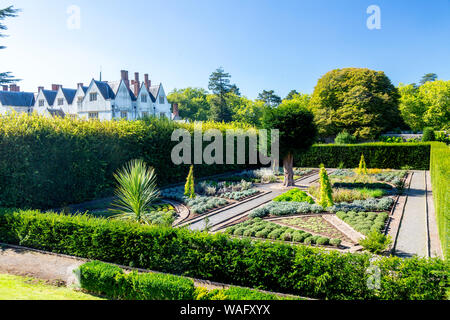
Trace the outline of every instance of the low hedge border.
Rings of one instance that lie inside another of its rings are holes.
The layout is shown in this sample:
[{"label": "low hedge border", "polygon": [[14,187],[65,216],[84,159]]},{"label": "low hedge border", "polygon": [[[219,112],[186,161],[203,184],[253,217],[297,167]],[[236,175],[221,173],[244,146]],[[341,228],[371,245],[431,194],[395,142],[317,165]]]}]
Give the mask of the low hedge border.
[{"label": "low hedge border", "polygon": [[155,273],[139,273],[135,271],[126,274],[120,267],[97,261],[91,261],[80,266],[75,272],[79,272],[81,288],[89,292],[107,297],[111,299],[126,300],[283,300],[287,299],[291,300],[300,298],[288,297],[281,297],[275,294],[267,293],[246,288],[232,287],[225,289],[217,289],[209,290],[203,287],[195,287],[193,280],[188,278],[179,276]]},{"label": "low hedge border", "polygon": [[[119,221],[112,221],[84,216],[67,216],[49,212],[44,214],[38,211],[29,211],[6,209],[0,211],[0,241],[53,252],[179,275],[271,291],[323,299],[439,299],[445,298],[449,267],[447,262],[435,259],[384,257],[372,262],[372,254],[345,254],[308,247],[240,239],[233,239],[226,235],[190,231],[186,229],[178,229],[141,225]],[[371,289],[366,285],[371,273],[367,271],[374,265],[380,267],[380,290]]]}]

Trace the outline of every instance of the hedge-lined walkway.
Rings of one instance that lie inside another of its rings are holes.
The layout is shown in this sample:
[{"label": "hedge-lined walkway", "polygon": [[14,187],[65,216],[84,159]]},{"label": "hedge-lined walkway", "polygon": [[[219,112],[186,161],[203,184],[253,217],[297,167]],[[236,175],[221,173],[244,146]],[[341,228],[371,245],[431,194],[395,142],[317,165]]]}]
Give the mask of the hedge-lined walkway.
[{"label": "hedge-lined walkway", "polygon": [[442,257],[440,250],[435,249],[440,247],[438,236],[436,232],[437,228],[434,209],[430,187],[429,177],[429,173],[425,171],[414,171],[409,188],[406,192],[407,198],[395,248],[395,254],[401,257],[409,257],[416,255],[423,257]]}]

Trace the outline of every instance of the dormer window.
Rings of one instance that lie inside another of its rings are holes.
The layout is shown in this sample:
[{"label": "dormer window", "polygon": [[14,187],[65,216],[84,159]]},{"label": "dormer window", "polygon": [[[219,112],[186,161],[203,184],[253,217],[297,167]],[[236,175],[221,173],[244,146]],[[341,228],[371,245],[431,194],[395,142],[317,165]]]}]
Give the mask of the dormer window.
[{"label": "dormer window", "polygon": [[147,96],[148,95],[145,94],[141,95],[141,101],[142,103],[146,103],[147,101]]},{"label": "dormer window", "polygon": [[159,99],[159,104],[164,104],[165,103],[165,99],[164,96],[160,96]]},{"label": "dormer window", "polygon": [[95,91],[94,93],[90,93],[90,99],[91,103],[93,101],[97,101],[97,94]]}]

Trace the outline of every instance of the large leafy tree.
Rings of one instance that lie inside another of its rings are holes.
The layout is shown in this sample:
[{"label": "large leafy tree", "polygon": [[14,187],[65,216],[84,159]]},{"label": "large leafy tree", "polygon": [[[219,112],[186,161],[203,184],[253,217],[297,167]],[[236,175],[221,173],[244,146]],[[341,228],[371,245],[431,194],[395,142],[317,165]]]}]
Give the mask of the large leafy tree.
[{"label": "large leafy tree", "polygon": [[285,100],[292,100],[295,95],[300,94],[295,90],[291,90],[285,98]]},{"label": "large leafy tree", "polygon": [[256,101],[251,100],[244,97],[242,97],[239,104],[234,109],[233,120],[236,121],[249,124],[256,127],[260,127],[263,114],[266,107],[263,101],[256,100]]},{"label": "large leafy tree", "polygon": [[263,101],[268,107],[275,107],[279,105],[282,101],[281,98],[274,93],[274,90],[264,90],[258,95],[257,100]]},{"label": "large leafy tree", "polygon": [[210,119],[216,121],[221,121],[228,122],[232,121],[232,108],[228,102],[228,98],[230,98],[230,94],[233,95],[240,95],[239,89],[236,85],[232,85],[230,82],[231,76],[228,72],[227,74],[222,67],[220,67],[210,75],[208,89],[212,91],[213,95],[212,97],[208,97],[208,101],[211,107],[210,112]]},{"label": "large leafy tree", "polygon": [[177,103],[178,105],[180,116],[181,118],[196,121],[205,121],[209,118],[210,112],[210,106],[207,100],[208,93],[205,89],[188,87],[184,89],[174,89],[168,96],[168,101],[173,104],[173,103]]},{"label": "large leafy tree", "polygon": [[278,129],[280,133],[279,147],[280,155],[283,159],[284,177],[284,186],[294,186],[293,158],[296,153],[305,151],[311,147],[315,140],[317,134],[317,130],[313,120],[314,118],[313,114],[308,110],[308,106],[298,100],[285,100],[276,108],[266,108],[262,120],[262,127],[266,129]]},{"label": "large leafy tree", "polygon": [[[7,36],[1,32],[7,29],[6,25],[1,22],[4,20],[10,17],[16,17],[18,12],[20,11],[19,9],[16,9],[12,6],[2,9],[0,9],[0,38]],[[0,72],[0,85],[3,84],[7,84],[12,83],[18,81],[17,79],[14,79],[10,72]],[[4,49],[6,47],[1,45],[0,44],[0,49]]]},{"label": "large leafy tree", "polygon": [[314,114],[320,136],[331,136],[337,134],[345,129],[350,133],[363,139],[375,137],[383,131],[399,127],[403,125],[398,108],[399,93],[384,72],[371,70],[363,68],[347,68],[333,70],[324,75],[317,83],[311,100],[310,107]]},{"label": "large leafy tree", "polygon": [[401,95],[400,102],[400,108],[401,114],[405,122],[414,130],[421,130],[425,127],[429,126],[437,130],[442,129],[448,129],[450,125],[450,81],[436,80],[434,81],[428,81],[419,87],[412,85],[404,85],[400,84],[399,91]]}]

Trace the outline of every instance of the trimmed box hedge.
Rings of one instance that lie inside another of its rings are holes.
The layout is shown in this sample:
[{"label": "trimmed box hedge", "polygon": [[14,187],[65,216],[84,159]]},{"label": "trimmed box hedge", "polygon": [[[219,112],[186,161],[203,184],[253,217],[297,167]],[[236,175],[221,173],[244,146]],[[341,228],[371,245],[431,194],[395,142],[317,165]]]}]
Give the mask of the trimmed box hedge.
[{"label": "trimmed box hedge", "polygon": [[444,143],[440,142],[432,142],[431,155],[430,172],[432,185],[432,189],[435,208],[441,242],[443,253],[447,259],[450,253],[449,242],[450,208],[450,147]]},{"label": "trimmed box hedge", "polygon": [[[157,174],[159,186],[185,181],[190,165],[173,165],[171,158],[171,151],[178,142],[171,142],[172,132],[176,129],[183,128],[192,133],[194,128],[192,124],[181,124],[163,119],[149,118],[142,121],[89,121],[55,118],[47,118],[23,114],[0,115],[0,207],[38,208],[42,209],[55,208],[70,204],[83,202],[105,196],[110,196],[114,187],[113,173],[131,159],[141,158],[154,168]],[[243,165],[195,165],[195,177],[207,176],[248,167]],[[203,130],[215,128],[224,132],[228,129],[242,128],[235,124],[204,122]]]},{"label": "trimmed box hedge", "polygon": [[246,288],[235,287],[231,287],[227,289],[219,289],[209,290],[203,287],[196,288],[192,279],[184,277],[167,274],[153,273],[139,273],[135,271],[126,274],[121,268],[107,263],[96,261],[92,261],[81,265],[78,269],[80,277],[80,284],[81,288],[89,292],[107,297],[111,299],[130,300],[285,300],[300,299],[295,297],[281,297],[275,294],[263,292]]},{"label": "trimmed box hedge", "polygon": [[[370,254],[344,254],[335,251],[329,252],[317,248],[231,238],[223,234],[214,234],[154,226],[144,226],[133,223],[101,219],[85,216],[67,216],[54,213],[42,213],[38,211],[26,211],[5,209],[0,212],[0,241],[49,251],[174,274],[210,280],[277,292],[289,293],[302,296],[332,299],[441,299],[445,298],[449,267],[448,263],[438,259],[383,257],[372,261]],[[380,290],[370,289],[366,282],[371,279],[370,266],[378,266],[380,270]]]},{"label": "trimmed box hedge", "polygon": [[400,169],[406,165],[417,170],[428,170],[430,161],[430,143],[366,143],[364,144],[342,145],[331,144],[321,145],[314,145],[308,151],[296,154],[294,157],[294,164],[298,167],[318,167],[322,163],[328,168],[338,168],[342,164],[347,168],[357,168],[362,154],[363,154],[368,168],[395,169]]}]

